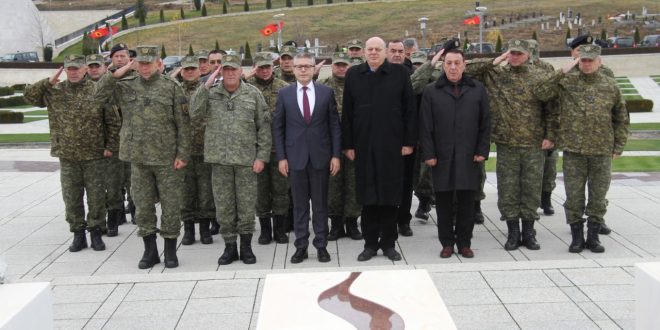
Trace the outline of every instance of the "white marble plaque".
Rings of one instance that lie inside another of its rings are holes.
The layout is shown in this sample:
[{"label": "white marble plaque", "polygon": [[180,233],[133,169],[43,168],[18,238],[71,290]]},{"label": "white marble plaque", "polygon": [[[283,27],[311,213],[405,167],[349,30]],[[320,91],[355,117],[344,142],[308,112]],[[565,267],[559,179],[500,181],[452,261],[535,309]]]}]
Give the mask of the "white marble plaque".
[{"label": "white marble plaque", "polygon": [[636,297],[635,308],[636,324],[635,328],[640,330],[653,329],[657,329],[660,325],[660,291],[660,262],[635,263],[635,299]]},{"label": "white marble plaque", "polygon": [[39,329],[47,330],[53,328],[52,299],[50,284],[42,282],[38,283],[28,283],[6,284],[0,285],[0,330],[29,329]]}]

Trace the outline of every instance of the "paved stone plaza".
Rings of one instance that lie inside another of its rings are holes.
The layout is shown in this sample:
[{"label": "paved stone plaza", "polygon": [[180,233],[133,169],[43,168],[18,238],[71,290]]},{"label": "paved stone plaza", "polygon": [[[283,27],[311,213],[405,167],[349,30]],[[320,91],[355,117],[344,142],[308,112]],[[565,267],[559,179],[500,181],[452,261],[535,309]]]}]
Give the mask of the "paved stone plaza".
[{"label": "paved stone plaza", "polygon": [[636,262],[660,260],[660,219],[657,215],[660,204],[660,173],[641,173],[615,174],[608,198],[610,202],[606,219],[614,232],[600,238],[607,250],[604,254],[591,253],[571,254],[567,252],[571,236],[561,207],[564,197],[562,177],[552,197],[558,214],[542,217],[537,229],[542,249],[538,251],[525,250],[505,251],[506,225],[500,222],[496,204],[496,182],[494,173],[489,173],[484,204],[486,223],[475,227],[473,243],[475,259],[457,257],[439,259],[440,247],[434,222],[413,221],[414,237],[400,237],[397,248],[402,252],[403,261],[393,263],[381,255],[364,264],[356,260],[363,243],[344,238],[328,246],[333,262],[323,265],[316,261],[314,249],[310,249],[310,259],[295,266],[288,261],[295,248],[291,245],[253,245],[258,260],[256,265],[245,265],[239,262],[219,268],[217,261],[223,247],[221,237],[215,236],[213,245],[180,246],[178,250],[180,267],[166,270],[161,264],[149,270],[139,270],[136,265],[142,253],[142,241],[136,234],[136,226],[128,224],[119,227],[119,237],[104,238],[108,250],[96,253],[89,248],[77,253],[68,252],[71,236],[64,218],[64,208],[60,191],[58,162],[44,149],[0,149],[0,255],[8,264],[10,282],[50,281],[53,287],[55,323],[59,329],[187,329],[198,327],[224,329],[254,329],[256,325],[265,276],[269,273],[387,269],[428,269],[459,329],[536,329],[540,328],[589,329],[630,329],[634,327],[633,266]]}]

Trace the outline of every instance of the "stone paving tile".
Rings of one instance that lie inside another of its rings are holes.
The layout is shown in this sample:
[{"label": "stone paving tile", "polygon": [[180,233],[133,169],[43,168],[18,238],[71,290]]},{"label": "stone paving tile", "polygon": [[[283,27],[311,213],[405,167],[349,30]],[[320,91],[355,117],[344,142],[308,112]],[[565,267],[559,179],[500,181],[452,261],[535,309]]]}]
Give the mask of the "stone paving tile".
[{"label": "stone paving tile", "polygon": [[634,290],[634,285],[584,285],[579,288],[594,302],[607,301],[635,301]]},{"label": "stone paving tile", "polygon": [[579,288],[572,286],[568,287],[560,287],[561,290],[574,302],[589,302],[590,300]]},{"label": "stone paving tile", "polygon": [[621,327],[617,325],[615,321],[609,320],[594,320],[594,323],[602,330],[617,330],[622,329]]},{"label": "stone paving tile", "polygon": [[104,284],[102,285],[88,285],[82,286],[78,285],[74,286],[57,286],[52,289],[53,302],[56,304],[75,303],[97,302],[101,302],[105,301],[117,286],[116,284]]},{"label": "stone paving tile", "polygon": [[153,300],[174,300],[189,299],[195,285],[195,281],[186,281],[184,282],[167,282],[145,283],[136,283],[125,297],[124,302],[132,301]]},{"label": "stone paving tile", "polygon": [[612,285],[633,284],[633,277],[621,268],[615,267],[610,268],[579,269],[565,269],[561,271],[571,282],[578,286],[585,285]]},{"label": "stone paving tile", "polygon": [[113,320],[117,317],[126,318],[143,317],[144,319],[146,314],[152,319],[164,317],[180,316],[186,305],[187,300],[183,299],[179,300],[162,300],[140,301],[122,301],[110,320]]},{"label": "stone paving tile", "polygon": [[587,315],[582,312],[575,303],[569,302],[561,302],[557,303],[542,303],[520,304],[504,304],[511,315],[518,323],[533,322],[538,322],[542,321],[551,322],[565,320],[588,320]]},{"label": "stone paving tile", "polygon": [[[456,325],[459,329],[466,328],[483,328],[487,324],[493,324],[504,323],[510,325],[515,323],[503,305],[499,304],[494,305],[461,306],[446,306],[451,315]],[[478,318],[474,317],[479,314]]]},{"label": "stone paving tile", "polygon": [[494,288],[503,288],[507,287],[522,288],[549,287],[555,287],[554,283],[540,270],[518,270],[514,271],[484,271],[482,273],[488,283]]},{"label": "stone paving tile", "polygon": [[440,294],[442,299],[447,306],[474,305],[492,305],[501,303],[497,296],[493,292],[493,290],[489,289],[477,289],[455,290],[443,290]]},{"label": "stone paving tile", "polygon": [[103,329],[103,328],[108,321],[108,319],[90,319],[85,325],[82,329],[85,330],[99,330]]},{"label": "stone paving tile", "polygon": [[556,286],[560,287],[573,286],[573,285],[559,270],[553,269],[548,269],[543,271],[553,282]]},{"label": "stone paving tile", "polygon": [[578,329],[583,330],[596,329],[600,329],[597,324],[590,320],[561,320],[559,321],[555,320],[551,322],[543,321],[534,321],[518,322],[518,325],[524,330],[530,329],[531,330],[541,329],[554,330],[571,330]]},{"label": "stone paving tile", "polygon": [[101,305],[101,303],[88,302],[84,303],[78,303],[56,304],[53,305],[53,319],[88,319],[92,317]]},{"label": "stone paving tile", "polygon": [[586,301],[581,302],[576,303],[579,307],[590,319],[595,321],[598,320],[609,320],[609,318],[603,311],[599,306],[592,302]]},{"label": "stone paving tile", "polygon": [[635,321],[632,319],[614,319],[614,322],[620,327],[625,330],[630,330],[635,329]]},{"label": "stone paving tile", "polygon": [[490,289],[490,288],[482,276],[479,272],[463,272],[459,273],[429,273],[435,285],[439,292],[443,292],[449,290],[474,289]]},{"label": "stone paving tile", "polygon": [[185,308],[185,314],[224,314],[247,313],[252,313],[255,299],[253,295],[252,297],[235,297],[213,298],[190,299]]},{"label": "stone paving tile", "polygon": [[64,319],[62,320],[53,320],[53,329],[58,330],[66,330],[79,329],[83,329],[88,320],[86,319]]},{"label": "stone paving tile", "polygon": [[543,303],[566,302],[570,301],[569,297],[564,294],[559,288],[553,287],[548,287],[546,288],[494,288],[493,290],[501,302],[507,304],[530,303]]},{"label": "stone paving tile", "polygon": [[232,280],[220,280],[198,281],[190,297],[195,299],[200,298],[236,297],[254,297],[256,293],[259,280],[257,279],[234,279]]},{"label": "stone paving tile", "polygon": [[114,317],[109,320],[103,328],[105,330],[132,330],[155,329],[163,330],[174,329],[179,319],[179,315],[173,316],[162,315],[164,316],[152,317]]},{"label": "stone paving tile", "polygon": [[178,323],[176,329],[211,329],[244,330],[249,328],[251,319],[251,313],[219,314],[199,314],[201,313],[190,314],[184,313]]},{"label": "stone paving tile", "polygon": [[606,302],[595,302],[610,318],[617,320],[618,319],[629,319],[633,320],[635,315],[635,304],[629,301],[608,301]]},{"label": "stone paving tile", "polygon": [[111,317],[117,309],[123,300],[126,295],[130,291],[134,284],[130,283],[131,284],[118,284],[114,291],[110,295],[103,303],[93,316],[93,318],[98,319],[107,319]]}]

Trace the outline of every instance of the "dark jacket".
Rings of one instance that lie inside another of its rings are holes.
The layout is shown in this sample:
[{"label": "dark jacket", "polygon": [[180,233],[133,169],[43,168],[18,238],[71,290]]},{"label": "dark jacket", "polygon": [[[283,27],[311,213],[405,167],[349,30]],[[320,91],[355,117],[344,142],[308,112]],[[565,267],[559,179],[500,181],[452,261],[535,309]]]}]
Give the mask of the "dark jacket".
[{"label": "dark jacket", "polygon": [[422,153],[422,161],[435,158],[439,161],[436,166],[432,168],[434,191],[477,190],[480,184],[478,164],[472,160],[476,154],[488,158],[489,151],[490,127],[489,101],[487,93],[482,83],[464,75],[458,86],[461,92],[457,98],[453,92],[454,84],[443,74],[437,81],[426,86],[423,93],[420,114],[420,141]]},{"label": "dark jacket", "polygon": [[343,103],[342,124],[343,149],[355,149],[357,202],[363,205],[400,205],[403,186],[403,158],[400,151],[403,146],[415,146],[417,138],[417,112],[409,74],[402,65],[394,65],[385,61],[376,72],[371,72],[367,62],[350,68],[346,74]]},{"label": "dark jacket", "polygon": [[281,89],[278,94],[272,126],[273,141],[277,160],[287,159],[290,170],[304,170],[309,159],[314,169],[328,169],[331,157],[340,157],[341,149],[341,132],[334,94],[333,90],[324,85],[314,83],[315,97],[315,102],[310,124],[306,125],[297,100],[297,82]]}]

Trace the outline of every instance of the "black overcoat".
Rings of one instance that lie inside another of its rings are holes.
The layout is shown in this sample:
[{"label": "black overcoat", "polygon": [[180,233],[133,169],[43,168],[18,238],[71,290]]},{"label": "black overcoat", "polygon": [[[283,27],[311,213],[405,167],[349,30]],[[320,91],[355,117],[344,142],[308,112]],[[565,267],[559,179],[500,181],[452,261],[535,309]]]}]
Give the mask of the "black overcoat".
[{"label": "black overcoat", "polygon": [[363,205],[399,205],[401,201],[403,182],[403,158],[400,152],[403,146],[415,146],[417,137],[417,113],[414,95],[408,71],[401,64],[392,64],[386,61],[373,73],[367,63],[351,67],[346,74],[344,91],[342,121],[342,149],[355,149],[356,154],[355,165],[357,202]]},{"label": "black overcoat", "polygon": [[420,111],[420,145],[422,153],[422,160],[436,158],[438,162],[436,166],[432,168],[433,178],[434,191],[472,190],[478,190],[480,185],[480,170],[477,163],[473,161],[475,155],[484,156],[487,160],[489,152],[490,127],[489,102],[487,93],[482,83],[464,75],[461,81],[457,84],[460,91],[459,96],[454,95],[454,84],[447,80],[444,74],[437,81],[427,85],[423,92]]}]

